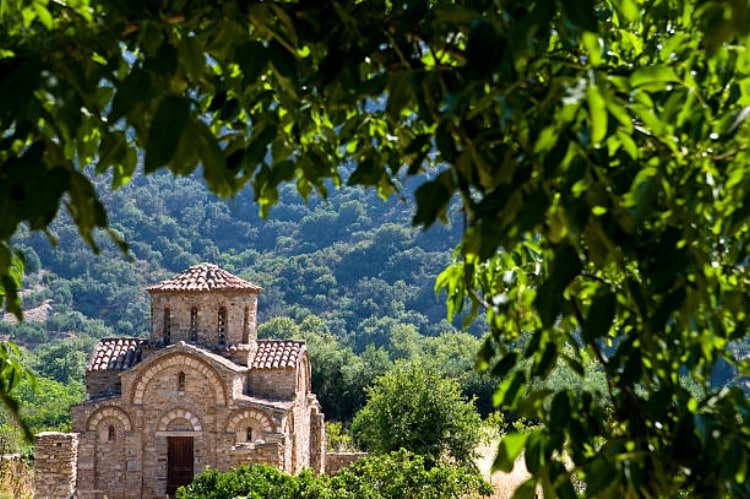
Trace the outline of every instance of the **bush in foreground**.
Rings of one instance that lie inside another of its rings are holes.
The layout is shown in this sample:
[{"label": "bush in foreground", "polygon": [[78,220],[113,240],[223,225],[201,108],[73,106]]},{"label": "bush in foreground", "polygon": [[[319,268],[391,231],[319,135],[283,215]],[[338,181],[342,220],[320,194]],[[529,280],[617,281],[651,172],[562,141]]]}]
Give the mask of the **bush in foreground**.
[{"label": "bush in foreground", "polygon": [[223,473],[211,468],[198,475],[192,484],[177,490],[177,499],[221,499],[230,498],[269,499],[418,499],[468,498],[492,494],[492,488],[476,471],[462,467],[453,467],[439,462],[428,470],[422,457],[403,449],[389,454],[366,457],[332,477],[325,475],[316,478],[309,469],[295,476],[284,473],[273,467],[262,465],[244,465],[232,471]]}]

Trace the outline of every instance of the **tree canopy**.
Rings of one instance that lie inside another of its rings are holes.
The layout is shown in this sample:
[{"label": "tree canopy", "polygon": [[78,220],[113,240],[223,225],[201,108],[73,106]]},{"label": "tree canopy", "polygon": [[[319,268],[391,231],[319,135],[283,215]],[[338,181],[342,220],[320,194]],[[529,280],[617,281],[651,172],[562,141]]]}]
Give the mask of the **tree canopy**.
[{"label": "tree canopy", "polygon": [[[292,181],[303,198],[339,185],[372,186],[386,197],[416,177],[414,224],[428,227],[456,207],[463,214],[463,240],[437,286],[449,295],[449,312],[486,310],[491,333],[480,353],[480,364],[502,380],[495,402],[543,423],[537,431],[504,440],[497,466],[507,466],[523,447],[533,477],[552,495],[572,495],[571,473],[584,476],[589,496],[672,496],[681,489],[703,496],[748,494],[747,468],[750,445],[749,405],[740,387],[712,388],[710,376],[719,361],[748,373],[748,360],[735,358],[731,345],[744,337],[750,298],[746,270],[750,189],[746,120],[749,108],[748,5],[734,0],[558,0],[313,2],[46,2],[3,1],[0,19],[0,279],[8,309],[20,314],[17,292],[22,262],[9,243],[21,223],[44,232],[63,204],[86,241],[96,249],[95,228],[107,229],[107,217],[89,176],[110,174],[112,189],[127,183],[140,169],[147,174],[165,167],[180,176],[200,167],[209,189],[225,197],[250,186],[264,216],[275,202],[280,184]],[[586,391],[532,389],[560,359],[585,375],[584,352],[607,377],[607,405]],[[681,384],[684,375],[707,388],[699,398]],[[513,370],[523,357],[532,363],[530,370]],[[341,164],[353,167],[343,178]]]},{"label": "tree canopy", "polygon": [[355,438],[374,453],[383,454],[404,449],[424,457],[427,466],[431,467],[440,462],[455,462],[463,466],[472,467],[476,458],[475,451],[480,439],[480,417],[472,402],[462,398],[459,383],[434,369],[415,363],[408,364],[402,363],[376,379],[373,385],[367,389],[368,399],[366,404],[355,416],[352,422],[352,431]]}]

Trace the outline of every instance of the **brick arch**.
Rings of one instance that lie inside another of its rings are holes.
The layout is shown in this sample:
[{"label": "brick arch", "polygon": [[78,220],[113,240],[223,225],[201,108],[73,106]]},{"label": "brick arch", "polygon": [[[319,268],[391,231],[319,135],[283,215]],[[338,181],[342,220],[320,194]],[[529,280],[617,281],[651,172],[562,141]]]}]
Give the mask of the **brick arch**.
[{"label": "brick arch", "polygon": [[87,430],[95,430],[101,421],[107,418],[113,418],[117,420],[122,424],[125,431],[131,431],[132,427],[129,415],[121,408],[114,406],[107,406],[99,409],[91,415],[87,421],[86,426]]},{"label": "brick arch", "polygon": [[162,416],[159,421],[157,427],[157,431],[167,431],[170,422],[175,419],[183,419],[189,421],[193,427],[193,431],[198,432],[202,431],[202,426],[199,419],[190,410],[179,408],[171,410]]},{"label": "brick arch", "polygon": [[270,433],[274,431],[274,425],[272,419],[265,413],[256,409],[245,409],[235,412],[229,419],[226,428],[226,432],[231,433],[235,432],[237,424],[244,420],[251,419],[257,421],[261,426],[264,432]]},{"label": "brick arch", "polygon": [[164,370],[169,368],[176,367],[188,372],[191,371],[199,373],[203,375],[207,378],[213,389],[216,404],[226,406],[228,403],[228,396],[224,385],[215,369],[206,362],[191,355],[181,352],[168,355],[159,359],[146,369],[136,382],[133,388],[132,403],[138,405],[143,404],[143,399],[147,386],[153,378]]}]

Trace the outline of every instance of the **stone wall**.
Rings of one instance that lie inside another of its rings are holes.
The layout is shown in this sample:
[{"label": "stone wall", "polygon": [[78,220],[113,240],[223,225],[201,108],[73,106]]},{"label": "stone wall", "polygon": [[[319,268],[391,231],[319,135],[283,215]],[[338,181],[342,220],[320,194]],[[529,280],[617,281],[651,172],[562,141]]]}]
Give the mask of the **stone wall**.
[{"label": "stone wall", "polygon": [[333,453],[329,452],[326,456],[326,473],[330,475],[334,475],[340,471],[340,470],[353,464],[362,458],[367,456],[367,453],[355,453],[351,452],[341,453]]},{"label": "stone wall", "polygon": [[317,475],[325,472],[326,468],[326,456],[327,442],[324,415],[316,408],[311,409],[310,418],[310,466]]},{"label": "stone wall", "polygon": [[297,391],[297,378],[295,369],[255,369],[249,372],[247,380],[247,387],[249,395],[264,397],[264,396],[282,399],[291,400],[295,398]]},{"label": "stone wall", "polygon": [[[195,326],[198,342],[208,346],[215,346],[219,344],[219,310],[223,307],[226,313],[224,327],[224,340],[226,344],[251,343],[257,339],[257,293],[222,292],[204,293],[185,293],[177,294],[154,292],[151,298],[151,341],[163,341],[168,328],[169,343],[175,343],[179,341],[191,341],[192,319],[191,309],[196,308]],[[169,309],[168,327],[165,323],[165,309]]]},{"label": "stone wall", "polygon": [[115,370],[95,370],[86,372],[86,387],[89,398],[98,398],[108,396],[120,395],[121,389],[119,376],[120,372]]},{"label": "stone wall", "polygon": [[35,448],[35,463],[34,480],[35,498],[40,499],[63,499],[72,497],[75,492],[78,449],[78,435],[74,433],[44,432],[36,435]]},{"label": "stone wall", "polygon": [[286,438],[282,434],[270,441],[263,443],[236,446],[228,453],[231,459],[231,468],[246,464],[262,464],[276,467],[283,469],[284,450]]}]

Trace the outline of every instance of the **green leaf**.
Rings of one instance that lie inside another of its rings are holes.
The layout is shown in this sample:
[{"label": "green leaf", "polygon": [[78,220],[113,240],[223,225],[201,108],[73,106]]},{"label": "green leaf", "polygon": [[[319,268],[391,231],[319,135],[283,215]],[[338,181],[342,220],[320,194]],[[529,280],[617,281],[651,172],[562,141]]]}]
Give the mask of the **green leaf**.
[{"label": "green leaf", "polygon": [[54,20],[51,14],[44,4],[38,2],[34,2],[33,7],[37,15],[37,19],[39,19],[47,30],[53,29]]},{"label": "green leaf", "polygon": [[540,469],[547,464],[547,451],[546,447],[548,440],[548,438],[546,434],[539,430],[531,431],[527,440],[525,456],[525,461],[527,469],[534,475],[538,473]]},{"label": "green leaf", "polygon": [[596,31],[597,27],[597,21],[594,0],[562,0],[563,11],[567,17],[573,24],[582,29],[588,31]]},{"label": "green leaf", "polygon": [[70,175],[69,199],[66,206],[71,216],[75,222],[83,239],[87,242],[94,252],[98,253],[99,249],[94,238],[94,229],[106,227],[107,223],[107,217],[105,209],[99,200],[94,187],[90,180],[84,175],[76,171]]},{"label": "green leaf", "polygon": [[590,307],[584,324],[582,330],[582,337],[587,343],[591,343],[597,339],[607,335],[614,319],[616,308],[616,296],[608,287],[599,287]]},{"label": "green leaf", "polygon": [[539,288],[534,303],[535,307],[539,313],[542,323],[545,328],[551,327],[562,309],[563,293],[567,285],[582,271],[582,264],[576,250],[569,244],[556,251],[554,258],[551,264],[551,271],[549,276]]},{"label": "green leaf", "polygon": [[161,101],[150,127],[146,149],[144,172],[150,173],[169,163],[176,152],[180,139],[190,116],[190,104],[187,99],[175,96],[167,96]]},{"label": "green leaf", "polygon": [[249,85],[254,83],[267,67],[268,61],[268,54],[263,45],[258,42],[248,42],[236,48],[235,57],[242,71],[243,85]]},{"label": "green leaf", "polygon": [[10,234],[21,221],[27,222],[33,230],[43,230],[50,224],[57,214],[64,193],[69,187],[69,173],[66,168],[58,167],[50,168],[44,162],[45,146],[42,140],[31,144],[19,158],[12,158],[4,163],[0,172],[0,234]]},{"label": "green leaf", "polygon": [[117,86],[117,90],[112,102],[112,107],[109,116],[110,122],[115,122],[126,115],[138,104],[142,103],[150,88],[151,82],[151,78],[148,73],[139,69],[134,69],[122,83]]},{"label": "green leaf", "polygon": [[495,378],[504,378],[516,365],[520,356],[518,352],[513,351],[505,355],[493,368],[491,372],[491,376]]},{"label": "green leaf", "polygon": [[166,40],[159,48],[154,58],[146,60],[144,67],[156,73],[169,77],[175,74],[178,62],[178,53],[174,46]]},{"label": "green leaf", "polygon": [[494,71],[502,60],[505,54],[505,42],[492,24],[482,19],[478,19],[472,23],[472,28],[466,46],[466,72],[478,79],[483,79],[489,77]]},{"label": "green leaf", "polygon": [[557,358],[558,352],[557,344],[553,341],[546,341],[543,352],[541,356],[535,364],[532,372],[532,376],[537,376],[545,379],[549,374],[553,367],[555,367],[555,362]]},{"label": "green leaf", "polygon": [[277,135],[278,129],[278,120],[275,114],[271,114],[265,119],[260,121],[254,131],[254,133],[247,148],[246,157],[247,161],[251,164],[257,164],[264,160],[268,152],[268,146]]},{"label": "green leaf", "polygon": [[408,107],[413,97],[411,87],[408,80],[409,73],[405,71],[390,74],[387,85],[388,97],[386,107],[386,112],[391,120],[397,121],[402,112]]},{"label": "green leaf", "polygon": [[509,408],[513,407],[521,397],[523,389],[526,383],[526,375],[521,371],[516,371],[502,382],[493,396],[493,403],[496,407]]},{"label": "green leaf", "polygon": [[437,146],[444,161],[449,162],[454,162],[458,154],[454,140],[449,130],[450,124],[447,122],[442,122],[437,130],[435,137]]},{"label": "green leaf", "polygon": [[594,145],[600,144],[605,138],[607,131],[607,111],[605,101],[601,94],[596,86],[592,84],[587,88],[587,100],[591,119],[592,135],[592,141]]},{"label": "green leaf", "polygon": [[680,81],[673,68],[663,65],[656,65],[652,66],[646,66],[640,67],[634,71],[630,77],[630,85],[635,88],[644,86],[648,86],[653,89],[661,89],[665,88],[667,84]]},{"label": "green leaf", "polygon": [[553,398],[549,412],[550,416],[550,420],[549,427],[551,432],[556,433],[562,433],[572,415],[571,412],[571,406],[569,396],[566,391],[560,391]]},{"label": "green leaf", "polygon": [[497,455],[492,466],[492,471],[501,471],[508,473],[512,471],[516,460],[520,455],[524,448],[529,433],[519,433],[506,434],[500,442]]},{"label": "green leaf", "polygon": [[436,219],[446,220],[447,209],[453,194],[452,187],[451,173],[447,171],[441,174],[433,181],[427,182],[418,187],[415,194],[417,210],[412,222],[416,226],[421,225],[426,228],[432,225]]},{"label": "green leaf", "polygon": [[620,0],[614,4],[618,11],[623,15],[626,20],[631,21],[636,21],[640,13],[640,9],[637,2],[634,0]]},{"label": "green leaf", "polygon": [[654,214],[657,205],[659,190],[658,186],[652,178],[647,178],[637,184],[635,191],[633,194],[634,201],[634,205],[631,211],[633,217],[638,223],[642,223]]},{"label": "green leaf", "polygon": [[538,499],[537,490],[537,486],[535,478],[530,478],[522,483],[520,486],[518,486],[513,494],[512,499]]},{"label": "green leaf", "polygon": [[195,37],[189,36],[182,40],[177,48],[180,63],[184,69],[189,79],[197,82],[202,76],[206,67],[206,58],[200,45]]},{"label": "green leaf", "polygon": [[617,482],[617,471],[613,463],[601,457],[597,457],[587,464],[584,469],[586,474],[587,491],[591,496],[595,496],[607,490],[615,490]]},{"label": "green leaf", "polygon": [[268,53],[268,59],[279,74],[284,77],[289,78],[295,78],[297,71],[297,67],[294,54],[290,53],[284,46],[277,42],[273,42],[269,44],[267,51]]},{"label": "green leaf", "polygon": [[234,178],[227,168],[225,155],[208,126],[203,123],[197,123],[199,140],[198,145],[198,149],[203,168],[203,174],[207,184],[211,190],[220,196],[227,197],[231,195],[234,191]]},{"label": "green leaf", "polygon": [[30,107],[34,90],[39,87],[42,67],[39,61],[16,57],[4,59],[0,59],[0,122],[5,130],[10,129],[10,123],[18,118],[22,111]]},{"label": "green leaf", "polygon": [[383,175],[385,175],[385,170],[381,167],[375,164],[372,158],[368,157],[358,163],[357,167],[350,176],[347,181],[347,185],[352,186],[357,185],[370,186],[374,186],[378,185]]}]

